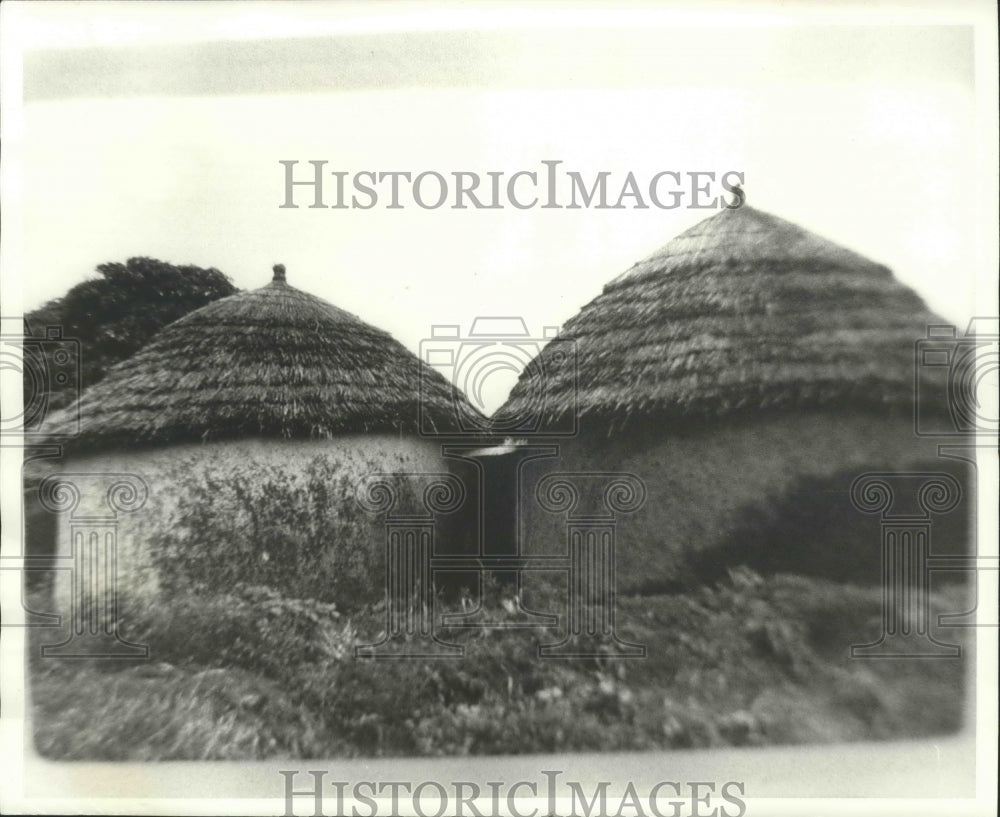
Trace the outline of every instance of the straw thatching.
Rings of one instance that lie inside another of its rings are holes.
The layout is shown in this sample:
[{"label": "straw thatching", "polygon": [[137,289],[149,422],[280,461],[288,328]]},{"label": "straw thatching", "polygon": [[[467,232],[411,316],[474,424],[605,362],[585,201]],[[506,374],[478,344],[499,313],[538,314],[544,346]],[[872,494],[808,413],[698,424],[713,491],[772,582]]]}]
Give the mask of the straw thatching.
[{"label": "straw thatching", "polygon": [[[113,368],[104,380],[86,391],[79,402],[80,434],[69,442],[77,449],[260,436],[275,438],[327,438],[354,432],[416,432],[421,399],[425,420],[443,432],[451,428],[457,407],[476,414],[462,394],[385,332],[324,301],[289,285],[279,264],[272,282],[264,287],[216,301],[165,327],[137,354]],[[54,438],[73,430],[66,418],[76,417],[73,408],[50,426]]]},{"label": "straw thatching", "polygon": [[[912,405],[914,344],[929,323],[941,323],[915,293],[895,280],[889,269],[777,217],[746,206],[722,211],[694,226],[605,286],[602,293],[565,324],[560,336],[565,344],[550,344],[520,380],[497,415],[507,417],[537,409],[539,381],[547,420],[554,424],[566,413],[607,420],[612,428],[637,415],[677,421],[704,420],[749,411],[848,406],[910,411]],[[552,361],[565,352],[567,343],[575,346],[578,369]]]}]

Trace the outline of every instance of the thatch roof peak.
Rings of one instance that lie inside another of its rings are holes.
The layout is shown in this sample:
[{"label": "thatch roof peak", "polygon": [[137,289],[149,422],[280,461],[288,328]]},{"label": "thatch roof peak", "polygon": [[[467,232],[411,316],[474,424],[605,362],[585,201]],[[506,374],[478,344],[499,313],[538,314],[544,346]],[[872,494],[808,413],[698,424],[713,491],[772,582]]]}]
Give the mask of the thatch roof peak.
[{"label": "thatch roof peak", "polygon": [[[217,300],[164,327],[141,351],[114,367],[101,382],[86,390],[79,401],[80,434],[70,445],[94,447],[255,436],[287,438],[327,438],[346,433],[385,431],[416,432],[422,398],[425,418],[442,430],[452,429],[456,401],[471,417],[477,414],[459,391],[388,334],[351,314],[280,279],[276,267],[274,279],[265,286]],[[51,418],[51,436],[70,436],[76,406]]]},{"label": "thatch roof peak", "polygon": [[[561,347],[547,346],[521,378],[497,416],[509,417],[537,409],[539,375],[544,393],[540,399],[550,421],[568,414],[599,416],[617,428],[633,415],[695,422],[740,412],[838,406],[912,409],[914,344],[930,323],[942,323],[913,291],[896,281],[888,268],[778,217],[747,206],[722,211],[688,229],[605,286],[603,292],[566,323],[560,333]],[[565,354],[567,342],[575,346],[577,369],[552,362]]]},{"label": "thatch roof peak", "polygon": [[737,208],[725,209],[685,230],[656,251],[610,282],[610,286],[648,274],[661,275],[679,269],[690,269],[734,262],[742,264],[779,259],[784,262],[796,260],[809,264],[826,263],[868,269],[874,274],[890,275],[889,270],[878,263],[782,218],[744,204]]}]

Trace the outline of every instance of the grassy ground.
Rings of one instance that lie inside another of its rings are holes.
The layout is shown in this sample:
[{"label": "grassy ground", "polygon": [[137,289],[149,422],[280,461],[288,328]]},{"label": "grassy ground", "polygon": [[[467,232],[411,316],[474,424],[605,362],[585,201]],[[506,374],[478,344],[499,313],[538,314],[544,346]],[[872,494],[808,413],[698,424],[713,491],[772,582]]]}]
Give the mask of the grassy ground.
[{"label": "grassy ground", "polygon": [[[133,613],[120,623],[124,637],[151,645],[150,660],[121,662],[40,658],[39,644],[62,641],[64,633],[35,629],[29,658],[35,737],[38,751],[48,758],[114,760],[482,754],[732,746],[896,738],[942,734],[960,728],[971,656],[947,660],[859,660],[848,657],[850,644],[875,640],[881,630],[881,590],[790,576],[762,577],[740,568],[717,585],[674,595],[618,598],[618,630],[623,639],[647,645],[647,659],[621,661],[604,658],[545,660],[536,657],[537,642],[558,640],[558,631],[440,630],[445,639],[466,645],[466,657],[456,660],[371,661],[353,658],[353,646],[376,639],[385,619],[379,606],[341,616],[332,605],[284,598],[261,587],[237,587],[224,594],[191,592],[155,615]],[[935,614],[966,609],[961,587],[934,594]],[[535,609],[558,610],[548,590],[525,595]],[[958,644],[968,640],[964,630],[949,629],[938,637]],[[47,609],[44,589],[37,589],[32,600],[35,609]]]}]

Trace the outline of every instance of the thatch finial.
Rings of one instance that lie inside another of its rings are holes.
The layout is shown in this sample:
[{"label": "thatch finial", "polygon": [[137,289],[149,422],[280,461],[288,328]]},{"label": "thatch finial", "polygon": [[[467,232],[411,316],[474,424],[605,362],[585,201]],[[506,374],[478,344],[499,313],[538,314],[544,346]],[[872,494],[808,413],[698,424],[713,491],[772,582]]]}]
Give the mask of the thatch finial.
[{"label": "thatch finial", "polygon": [[286,270],[284,264],[275,264],[273,267],[273,282],[286,282]]},{"label": "thatch finial", "polygon": [[740,181],[729,189],[734,195],[734,199],[726,204],[727,209],[737,209],[746,203],[746,193],[741,182]]}]

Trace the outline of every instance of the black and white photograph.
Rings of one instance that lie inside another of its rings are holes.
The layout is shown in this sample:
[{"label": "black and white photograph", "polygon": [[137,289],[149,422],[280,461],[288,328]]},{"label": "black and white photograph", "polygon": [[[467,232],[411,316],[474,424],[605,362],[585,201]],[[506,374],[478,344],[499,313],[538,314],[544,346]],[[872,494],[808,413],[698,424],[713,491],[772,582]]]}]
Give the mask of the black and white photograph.
[{"label": "black and white photograph", "polygon": [[734,817],[790,814],[997,814],[999,243],[996,3],[665,2],[629,3],[17,2],[0,7],[2,500],[0,802],[5,813],[80,814]]}]

